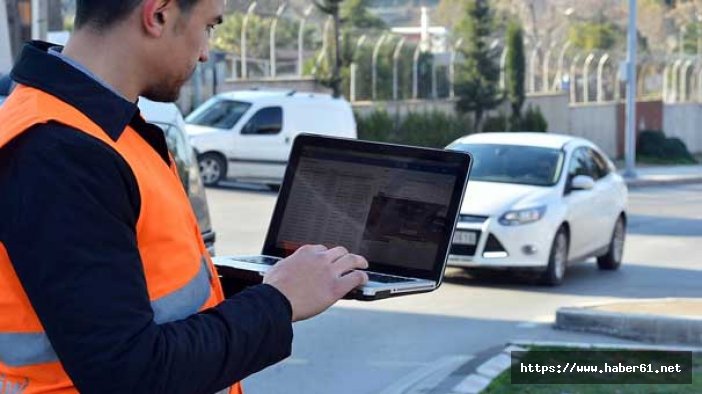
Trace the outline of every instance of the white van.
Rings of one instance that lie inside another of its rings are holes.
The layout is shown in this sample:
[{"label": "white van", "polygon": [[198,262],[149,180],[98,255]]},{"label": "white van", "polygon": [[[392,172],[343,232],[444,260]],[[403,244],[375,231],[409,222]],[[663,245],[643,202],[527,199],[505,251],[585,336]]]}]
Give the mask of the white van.
[{"label": "white van", "polygon": [[225,179],[266,184],[276,189],[281,183],[294,138],[303,132],[350,138],[357,138],[356,124],[350,104],[342,98],[336,99],[326,94],[276,90],[247,90],[220,94],[205,102],[186,118],[188,135],[191,143],[197,151],[201,174],[206,185],[215,185]]}]

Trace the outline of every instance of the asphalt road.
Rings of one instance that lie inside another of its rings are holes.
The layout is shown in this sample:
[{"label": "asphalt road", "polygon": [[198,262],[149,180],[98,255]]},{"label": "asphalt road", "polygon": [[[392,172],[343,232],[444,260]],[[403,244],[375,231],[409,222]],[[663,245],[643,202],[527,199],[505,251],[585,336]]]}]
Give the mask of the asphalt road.
[{"label": "asphalt road", "polygon": [[[400,392],[433,370],[455,367],[486,351],[497,348],[512,339],[561,340],[584,342],[614,342],[611,338],[562,332],[550,328],[557,308],[610,300],[669,297],[699,297],[702,293],[702,259],[699,246],[702,241],[702,184],[673,187],[637,189],[630,193],[630,223],[623,267],[617,272],[600,272],[592,261],[569,268],[565,284],[557,288],[539,287],[520,277],[501,277],[484,280],[471,278],[457,269],[448,269],[444,285],[434,293],[368,303],[344,301],[318,317],[294,326],[295,338],[292,358],[245,380],[247,393],[315,393],[355,394]],[[232,185],[207,191],[214,227],[217,232],[217,254],[259,253],[276,198],[275,194],[264,190]]]}]

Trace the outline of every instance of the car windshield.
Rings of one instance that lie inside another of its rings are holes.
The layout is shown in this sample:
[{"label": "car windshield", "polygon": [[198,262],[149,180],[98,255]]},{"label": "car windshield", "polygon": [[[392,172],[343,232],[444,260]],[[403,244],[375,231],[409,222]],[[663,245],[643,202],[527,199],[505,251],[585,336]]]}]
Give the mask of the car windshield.
[{"label": "car windshield", "polygon": [[231,129],[241,118],[252,105],[245,102],[214,98],[205,103],[186,118],[186,123],[222,129]]},{"label": "car windshield", "polygon": [[556,149],[526,146],[489,144],[451,144],[448,149],[468,152],[472,154],[474,160],[469,180],[478,181],[522,184],[538,186],[554,186],[558,181],[563,165],[563,151]]}]

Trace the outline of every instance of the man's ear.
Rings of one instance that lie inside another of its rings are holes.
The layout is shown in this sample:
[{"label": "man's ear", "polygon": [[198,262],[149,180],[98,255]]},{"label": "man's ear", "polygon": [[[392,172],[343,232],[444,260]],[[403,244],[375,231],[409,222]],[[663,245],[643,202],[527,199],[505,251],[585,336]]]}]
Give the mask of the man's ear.
[{"label": "man's ear", "polygon": [[171,9],[172,11],[173,1],[171,0],[144,0],[141,10],[141,14],[142,24],[147,34],[148,34],[154,37],[159,37],[163,34]]}]

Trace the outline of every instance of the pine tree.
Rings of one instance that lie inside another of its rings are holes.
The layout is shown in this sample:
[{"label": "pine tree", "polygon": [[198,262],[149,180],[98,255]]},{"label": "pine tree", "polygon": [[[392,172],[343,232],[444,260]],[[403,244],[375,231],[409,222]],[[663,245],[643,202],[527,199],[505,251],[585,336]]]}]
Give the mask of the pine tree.
[{"label": "pine tree", "polygon": [[340,6],[343,0],[314,0],[315,4],[320,11],[333,17],[334,25],[334,48],[335,52],[333,58],[332,75],[329,84],[332,89],[334,97],[341,97],[341,59],[340,36]]},{"label": "pine tree", "polygon": [[457,30],[459,34],[463,39],[464,44],[459,50],[464,59],[458,64],[455,91],[458,98],[456,106],[460,113],[474,112],[474,129],[478,130],[485,112],[498,106],[502,100],[498,85],[500,71],[497,63],[495,54],[491,51],[487,42],[491,34],[492,27],[492,14],[487,0],[474,0],[466,3],[466,13]]},{"label": "pine tree", "polygon": [[525,55],[523,39],[523,31],[520,25],[515,22],[511,22],[507,28],[506,38],[507,56],[505,65],[506,83],[506,98],[509,100],[511,108],[510,129],[515,131],[520,127],[521,121],[521,112],[525,99]]}]

